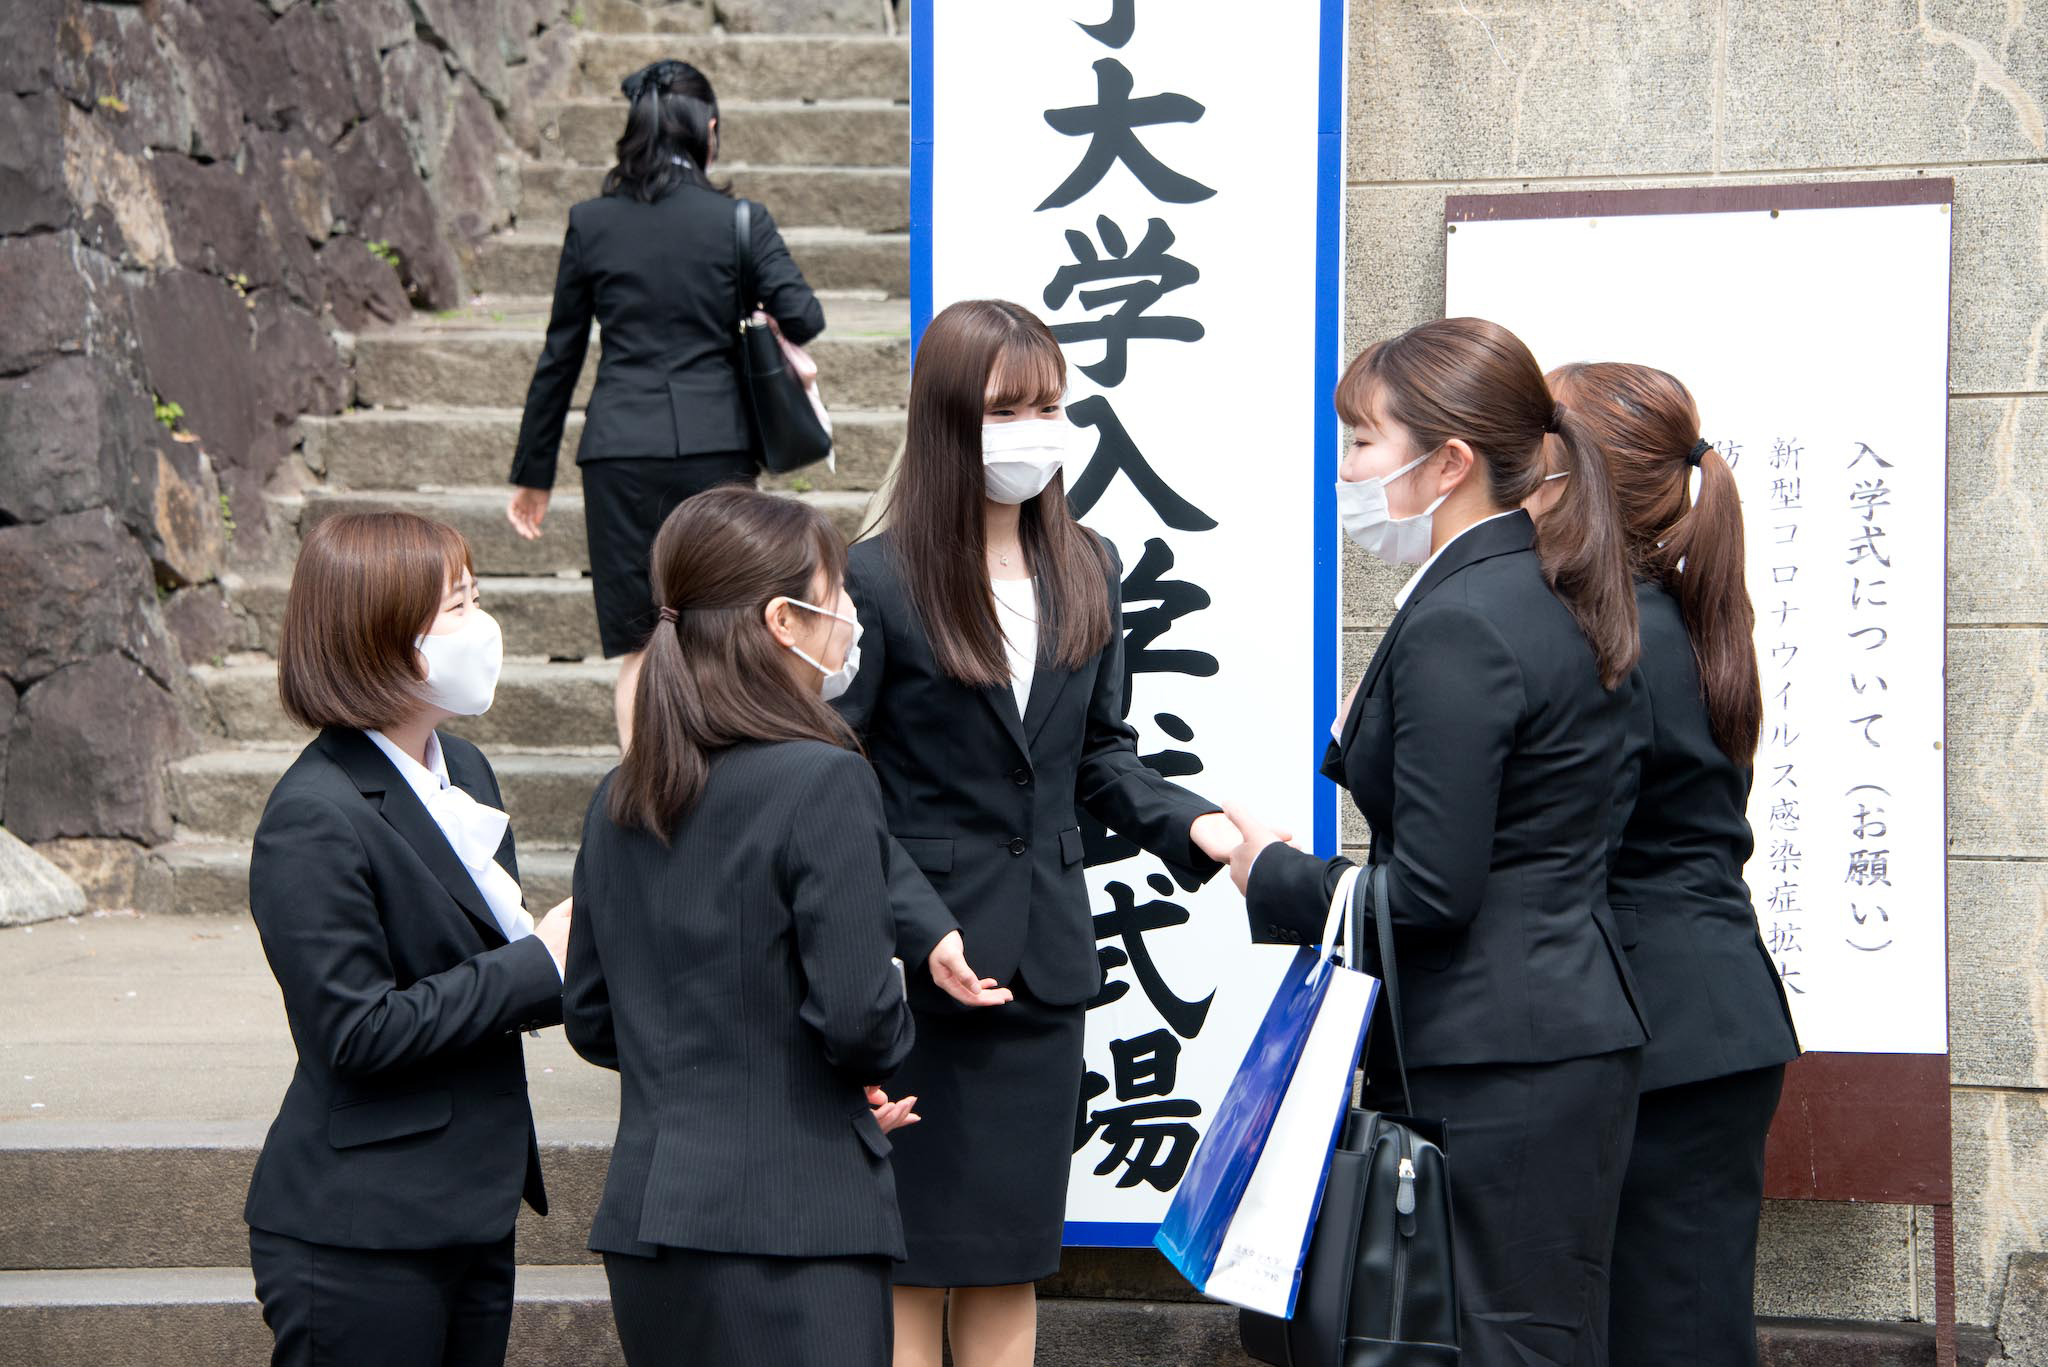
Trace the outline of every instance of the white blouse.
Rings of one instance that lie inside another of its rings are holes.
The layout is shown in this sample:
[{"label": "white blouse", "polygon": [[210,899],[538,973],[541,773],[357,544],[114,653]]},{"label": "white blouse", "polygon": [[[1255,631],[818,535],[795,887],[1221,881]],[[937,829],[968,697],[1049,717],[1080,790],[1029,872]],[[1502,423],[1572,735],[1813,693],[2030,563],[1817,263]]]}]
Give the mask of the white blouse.
[{"label": "white blouse", "polygon": [[1008,580],[991,578],[991,583],[1005,640],[1006,653],[1012,674],[1013,689],[1020,719],[1025,712],[1034,674],[1038,641],[1037,605],[1034,579]]}]

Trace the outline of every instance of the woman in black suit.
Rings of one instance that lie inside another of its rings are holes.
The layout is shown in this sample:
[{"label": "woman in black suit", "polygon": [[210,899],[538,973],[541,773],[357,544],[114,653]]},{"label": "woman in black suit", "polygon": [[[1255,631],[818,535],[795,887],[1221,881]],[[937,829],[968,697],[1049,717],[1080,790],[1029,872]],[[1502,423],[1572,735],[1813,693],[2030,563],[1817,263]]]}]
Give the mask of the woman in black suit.
[{"label": "woman in black suit", "polygon": [[467,546],[453,528],[400,512],[334,515],[309,532],[293,575],[278,645],[280,699],[295,721],[321,730],[276,785],[256,831],[250,871],[250,906],[282,995],[299,1061],[253,1173],[245,1211],[256,1285],[278,1364],[351,1363],[479,1367],[504,1361],[512,1307],[514,1226],[521,1198],[547,1212],[518,1032],[561,1022],[561,975],[570,912],[564,904],[536,924],[521,906],[513,841],[491,766],[471,743],[435,732],[440,722],[489,707],[500,663],[498,628],[478,606]]},{"label": "woman in black suit", "polygon": [[[667,514],[681,501],[715,485],[753,482],[757,469],[734,356],[738,310],[733,198],[707,177],[718,147],[718,105],[707,78],[687,63],[665,59],[627,77],[628,122],[600,195],[570,209],[545,345],[529,388],[512,471],[511,523],[528,540],[540,536],[567,412],[583,365],[592,318],[602,329],[602,352],[576,460],[582,469],[587,536],[603,655],[623,660],[614,694],[622,749],[629,737],[640,652],[657,621],[648,576],[648,551]],[[825,315],[764,206],[751,204],[751,259],[759,306],[795,344],[806,343],[825,329]]]},{"label": "woman in black suit", "polygon": [[[1639,364],[1580,364],[1551,373],[1552,390],[1587,431],[1611,473],[1637,578],[1643,654],[1636,672],[1627,788],[1637,789],[1612,873],[1610,898],[1654,1037],[1644,1051],[1640,1101],[1614,1248],[1611,1353],[1619,1367],[1754,1367],[1758,1360],[1753,1294],[1766,1139],[1788,1063],[1799,1051],[1783,986],[1763,944],[1743,871],[1754,846],[1746,811],[1762,710],[1752,607],[1745,585],[1742,513],[1733,473],[1704,439],[1691,396],[1678,379]],[[1696,502],[1689,491],[1695,469],[1701,484]]]},{"label": "woman in black suit", "polygon": [[873,1089],[909,1052],[913,1027],[897,966],[886,876],[889,840],[874,776],[827,698],[858,665],[859,624],[843,591],[844,543],[822,516],[801,503],[744,490],[716,490],[683,504],[665,523],[652,552],[659,623],[639,685],[635,742],[592,800],[576,865],[566,998],[567,1036],[585,1059],[621,1071],[621,1113],[608,1176],[589,1244],[603,1254],[617,1327],[629,1364],[880,1367],[889,1360],[891,1260],[904,1252],[885,1131],[909,1120],[910,1097],[893,1103]]},{"label": "woman in black suit", "polygon": [[1026,309],[1000,301],[961,301],[940,312],[922,335],[913,376],[906,447],[881,534],[852,547],[847,583],[867,627],[865,667],[839,705],[868,748],[898,855],[892,870],[902,958],[932,970],[910,987],[920,1038],[898,1081],[923,1099],[930,1118],[899,1144],[896,1166],[909,1258],[897,1271],[897,1364],[938,1364],[949,1306],[952,1353],[961,1367],[1029,1363],[1035,1340],[1034,1282],[1058,1269],[1082,1062],[1084,1009],[1101,984],[1077,808],[1161,859],[1191,888],[1217,870],[1238,836],[1213,804],[1158,776],[1139,759],[1126,712],[1118,564],[1113,548],[1071,518],[1059,468],[1075,430],[1064,417],[1065,360],[1046,326]]},{"label": "woman in black suit", "polygon": [[[1615,497],[1581,426],[1553,398],[1531,353],[1506,329],[1477,319],[1428,323],[1365,350],[1338,384],[1336,406],[1353,431],[1337,505],[1348,535],[1374,555],[1421,568],[1396,598],[1398,610],[1341,720],[1324,771],[1346,787],[1371,826],[1372,878],[1384,878],[1402,981],[1407,1060],[1416,1114],[1447,1121],[1462,1342],[1466,1367],[1599,1367],[1605,1363],[1607,1260],[1631,1130],[1644,1032],[1607,895],[1609,821],[1620,767],[1638,633]],[[1231,860],[1257,940],[1304,942],[1317,936],[1344,860],[1319,861],[1240,819],[1247,843]],[[1566,480],[1559,511],[1537,528],[1519,506],[1544,479],[1546,434],[1556,434]],[[1377,1050],[1369,1068],[1369,1101],[1399,1098]]]}]

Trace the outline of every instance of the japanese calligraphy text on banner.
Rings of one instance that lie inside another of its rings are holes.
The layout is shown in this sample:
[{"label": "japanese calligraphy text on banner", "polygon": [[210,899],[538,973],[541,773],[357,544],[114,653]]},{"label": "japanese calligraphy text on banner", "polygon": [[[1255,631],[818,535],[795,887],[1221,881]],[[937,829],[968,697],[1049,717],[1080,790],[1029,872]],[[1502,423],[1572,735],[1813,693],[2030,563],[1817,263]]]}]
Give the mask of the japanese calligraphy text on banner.
[{"label": "japanese calligraphy text on banner", "polygon": [[1669,371],[1691,388],[1706,436],[1733,468],[1743,506],[1748,591],[1754,604],[1765,713],[1748,816],[1757,842],[1746,872],[1765,945],[1784,983],[1804,1048],[1813,1053],[1947,1053],[1944,724],[1947,343],[1951,208],[1940,186],[1922,185],[1815,187],[1815,194],[1866,202],[1839,207],[1770,207],[1791,189],[1728,190],[1758,201],[1742,210],[1671,212],[1669,207],[1521,218],[1507,196],[1487,200],[1499,219],[1453,222],[1447,248],[1447,314],[1490,317],[1519,334],[1546,368],[1573,361],[1637,361]]},{"label": "japanese calligraphy text on banner", "polygon": [[[1234,799],[1327,852],[1336,846],[1334,791],[1315,771],[1336,701],[1335,417],[1341,224],[1342,0],[1279,6],[1256,17],[1219,0],[1078,0],[1007,7],[970,0],[918,0],[913,6],[913,334],[953,300],[998,296],[1029,306],[1052,325],[1069,358],[1068,414],[1083,433],[1065,479],[1074,511],[1121,555],[1130,712],[1147,764],[1216,800]],[[1242,901],[1221,875],[1197,894],[1181,893],[1158,862],[1083,819],[1106,989],[1091,1006],[1068,1211],[1069,1243],[1146,1245],[1269,999],[1288,951],[1250,945]]]}]

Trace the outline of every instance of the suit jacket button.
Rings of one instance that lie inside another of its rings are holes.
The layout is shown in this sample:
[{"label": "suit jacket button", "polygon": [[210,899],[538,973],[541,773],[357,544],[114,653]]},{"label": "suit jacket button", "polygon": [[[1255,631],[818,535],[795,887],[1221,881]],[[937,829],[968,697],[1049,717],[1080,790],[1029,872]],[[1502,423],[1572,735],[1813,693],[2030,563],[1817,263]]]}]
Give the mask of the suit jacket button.
[{"label": "suit jacket button", "polygon": [[1011,839],[1007,847],[1012,856],[1021,856],[1028,850],[1028,843],[1020,837]]},{"label": "suit jacket button", "polygon": [[1029,786],[1031,779],[1031,774],[1027,769],[1019,768],[1012,773],[1013,781],[1019,786]]}]

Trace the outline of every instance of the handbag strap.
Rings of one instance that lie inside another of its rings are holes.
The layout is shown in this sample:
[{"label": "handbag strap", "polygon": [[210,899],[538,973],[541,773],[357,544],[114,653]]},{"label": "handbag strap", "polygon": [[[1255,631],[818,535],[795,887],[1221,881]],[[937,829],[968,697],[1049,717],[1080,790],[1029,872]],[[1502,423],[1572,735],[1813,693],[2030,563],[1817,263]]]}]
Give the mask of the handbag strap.
[{"label": "handbag strap", "polygon": [[751,234],[751,205],[744,199],[737,199],[733,217],[734,237],[733,247],[736,285],[735,307],[738,324],[743,328],[751,317],[755,303],[752,273]]},{"label": "handbag strap", "polygon": [[1352,904],[1354,887],[1361,870],[1353,865],[1344,871],[1335,887],[1320,939],[1317,943],[1323,952],[1325,959],[1331,959],[1340,964],[1345,962],[1339,948],[1345,944],[1346,926],[1346,912]]},{"label": "handbag strap", "polygon": [[1405,1061],[1405,1043],[1402,1006],[1387,889],[1388,872],[1386,864],[1372,864],[1366,879],[1370,887],[1369,910],[1374,922],[1380,961],[1380,974],[1393,1035],[1395,1057],[1405,1112],[1412,1115],[1414,1110]]}]

